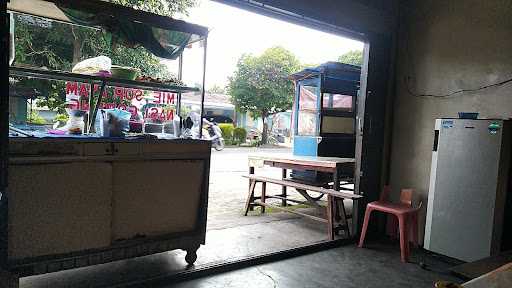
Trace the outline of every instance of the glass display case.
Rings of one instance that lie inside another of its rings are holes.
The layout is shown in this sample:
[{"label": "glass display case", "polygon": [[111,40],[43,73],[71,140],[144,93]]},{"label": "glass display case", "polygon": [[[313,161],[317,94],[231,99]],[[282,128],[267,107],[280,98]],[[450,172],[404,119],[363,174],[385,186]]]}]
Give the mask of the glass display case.
[{"label": "glass display case", "polygon": [[[182,134],[186,117],[201,122],[202,107],[181,107],[181,95],[188,92],[201,104],[204,97],[204,79],[197,79],[194,84],[182,82],[183,51],[194,49],[203,49],[206,58],[206,42],[208,30],[203,27],[164,17],[147,17],[149,13],[141,11],[137,17],[125,17],[128,10],[103,10],[108,4],[72,4],[68,1],[28,1],[16,0],[9,3],[12,37],[12,60],[10,70],[10,124],[15,128],[37,137],[77,136],[98,137],[109,137],[101,126],[108,125],[108,118],[121,119],[122,129],[117,135],[151,134],[160,138],[201,138],[201,123],[193,123],[195,130]],[[206,68],[202,67],[197,67],[198,72]],[[102,110],[122,110],[123,112]]]}]

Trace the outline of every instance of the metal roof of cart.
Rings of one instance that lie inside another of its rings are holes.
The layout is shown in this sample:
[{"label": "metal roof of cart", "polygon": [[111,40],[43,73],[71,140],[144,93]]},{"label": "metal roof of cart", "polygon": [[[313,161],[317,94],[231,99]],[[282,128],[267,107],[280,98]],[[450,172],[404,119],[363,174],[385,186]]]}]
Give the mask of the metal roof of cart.
[{"label": "metal roof of cart", "polygon": [[335,79],[345,81],[359,81],[361,71],[361,67],[353,65],[336,62],[327,62],[316,67],[311,68],[307,68],[290,76],[291,79],[296,81],[309,78],[316,77],[321,74],[327,78]]}]

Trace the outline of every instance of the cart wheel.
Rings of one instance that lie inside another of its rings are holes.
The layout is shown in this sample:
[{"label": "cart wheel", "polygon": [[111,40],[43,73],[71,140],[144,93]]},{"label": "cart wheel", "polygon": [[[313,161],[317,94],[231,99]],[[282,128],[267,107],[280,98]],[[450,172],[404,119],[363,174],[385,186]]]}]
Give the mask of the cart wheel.
[{"label": "cart wheel", "polygon": [[300,192],[301,193],[305,193],[310,196],[313,200],[317,201],[321,199],[324,195],[324,194],[319,193],[319,195],[315,196],[313,196],[305,190],[296,188],[296,190]]},{"label": "cart wheel", "polygon": [[186,253],[185,259],[188,264],[189,265],[193,265],[197,259],[197,249],[193,249],[191,250],[187,250],[187,255]]}]

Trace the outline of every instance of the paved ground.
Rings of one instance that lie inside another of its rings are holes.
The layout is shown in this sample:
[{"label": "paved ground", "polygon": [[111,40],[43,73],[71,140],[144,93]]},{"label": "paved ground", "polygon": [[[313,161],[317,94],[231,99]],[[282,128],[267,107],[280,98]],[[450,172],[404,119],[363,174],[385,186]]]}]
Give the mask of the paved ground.
[{"label": "paved ground", "polygon": [[[222,151],[216,151],[212,150],[212,155],[210,181],[208,219],[208,229],[211,230],[227,228],[258,223],[262,221],[272,221],[272,218],[250,217],[243,217],[242,212],[246,201],[248,186],[248,180],[241,177],[248,174],[248,163],[247,158],[249,154],[257,154],[262,153],[267,154],[292,153],[291,149],[287,148],[242,148],[227,148]],[[256,169],[256,174],[272,177],[281,178],[281,170],[269,167]],[[280,193],[280,187],[270,184],[267,188],[270,193]]]}]

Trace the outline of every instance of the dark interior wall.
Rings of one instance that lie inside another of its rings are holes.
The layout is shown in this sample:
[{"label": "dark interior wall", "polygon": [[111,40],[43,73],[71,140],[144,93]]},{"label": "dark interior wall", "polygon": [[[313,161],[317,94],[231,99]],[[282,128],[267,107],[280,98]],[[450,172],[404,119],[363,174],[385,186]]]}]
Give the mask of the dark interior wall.
[{"label": "dark interior wall", "polygon": [[[9,97],[7,97],[9,84],[8,77],[8,68],[9,48],[8,50],[9,29],[7,13],[2,12],[0,18],[1,28],[0,28],[2,37],[0,39],[0,56],[1,78],[0,86],[4,89],[0,95],[0,219],[7,219],[7,199],[6,195],[7,181],[7,166],[8,144],[8,125]],[[0,221],[0,267],[6,266],[7,250],[3,248],[7,246],[7,228],[2,225],[7,225],[6,221]],[[2,1],[0,5],[0,11],[6,11],[6,2]]]},{"label": "dark interior wall", "polygon": [[[457,94],[450,97],[440,98],[421,96],[414,94],[445,94],[462,89],[473,89],[512,78],[512,2],[507,0],[482,1],[478,0],[416,0],[405,1],[401,8],[398,37],[399,41],[397,56],[396,96],[394,106],[390,176],[395,198],[398,198],[399,188],[411,187],[415,189],[425,205],[427,200],[433,139],[434,119],[442,117],[456,117],[459,111],[478,111],[481,118],[512,118],[512,82],[505,85],[477,91]],[[424,223],[425,209],[420,223]]]}]

